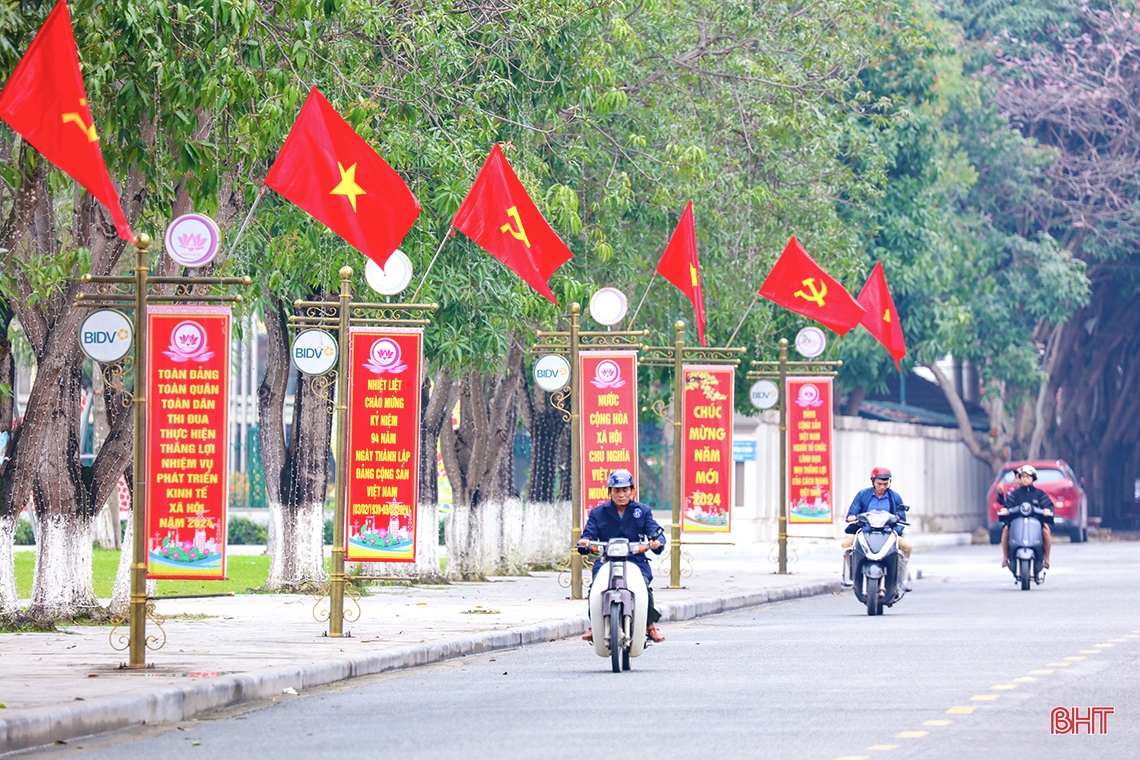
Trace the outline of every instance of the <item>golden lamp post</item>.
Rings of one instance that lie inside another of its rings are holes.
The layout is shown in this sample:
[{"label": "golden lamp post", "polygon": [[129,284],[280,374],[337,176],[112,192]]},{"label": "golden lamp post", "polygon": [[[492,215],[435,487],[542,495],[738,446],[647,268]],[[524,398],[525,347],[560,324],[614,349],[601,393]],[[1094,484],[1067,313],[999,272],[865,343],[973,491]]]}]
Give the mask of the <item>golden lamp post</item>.
[{"label": "golden lamp post", "polygon": [[[154,612],[153,599],[146,592],[147,567],[145,534],[147,459],[146,437],[148,408],[146,394],[147,350],[147,305],[158,303],[203,303],[242,302],[242,296],[210,293],[212,286],[251,285],[251,277],[149,276],[148,256],[151,240],[145,233],[136,237],[136,262],[133,276],[109,276],[83,275],[81,282],[96,285],[95,292],[78,293],[76,306],[88,308],[100,308],[133,304],[135,313],[133,358],[134,374],[133,404],[134,410],[134,453],[132,499],[132,562],[130,568],[130,598],[127,612],[128,630],[129,668],[146,668],[146,649],[159,649],[165,644],[165,635],[160,639],[146,636],[146,622],[149,617],[160,625],[161,621]],[[190,598],[233,595],[229,594],[190,594],[162,598]],[[112,646],[117,649],[114,633],[116,625],[111,634]],[[151,287],[158,287],[160,291],[152,293]],[[173,288],[173,293],[162,292]]]},{"label": "golden lamp post", "polygon": [[[335,445],[336,465],[333,545],[329,588],[328,637],[344,637],[344,622],[355,622],[360,613],[346,615],[344,605],[346,586],[360,577],[345,575],[347,485],[346,464],[353,453],[348,451],[348,423],[349,334],[351,326],[394,327],[422,327],[431,324],[423,313],[438,311],[438,304],[352,302],[351,286],[354,269],[346,266],[339,270],[340,281],[339,298],[334,301],[294,301],[294,308],[298,313],[289,317],[289,327],[294,330],[307,329],[336,328],[339,366],[329,374],[335,375],[333,381],[326,381],[322,387],[326,391],[335,383],[336,438]],[[322,623],[326,619],[322,613],[317,619]],[[325,395],[326,402],[334,400]]]},{"label": "golden lamp post", "polygon": [[754,369],[747,374],[747,380],[769,379],[778,378],[778,396],[780,447],[780,501],[778,515],[778,528],[779,574],[787,574],[787,516],[789,499],[787,473],[787,423],[786,382],[789,377],[804,376],[814,376],[833,377],[838,374],[837,369],[842,366],[842,361],[788,361],[788,340],[782,337],[779,341],[779,361],[753,361],[752,365]]}]

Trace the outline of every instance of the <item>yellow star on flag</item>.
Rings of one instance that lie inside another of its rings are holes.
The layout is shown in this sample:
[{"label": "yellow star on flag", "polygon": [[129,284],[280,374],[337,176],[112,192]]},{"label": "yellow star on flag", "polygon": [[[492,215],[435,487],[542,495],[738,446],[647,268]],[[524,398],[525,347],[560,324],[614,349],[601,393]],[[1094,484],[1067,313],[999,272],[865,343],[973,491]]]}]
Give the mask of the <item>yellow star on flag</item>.
[{"label": "yellow star on flag", "polygon": [[692,285],[695,289],[699,285],[699,281],[698,270],[690,262],[689,267]]},{"label": "yellow star on flag", "polygon": [[346,170],[338,160],[338,166],[341,176],[341,182],[329,194],[343,195],[348,197],[355,213],[357,209],[357,204],[356,199],[358,195],[364,195],[367,193],[355,182],[355,173],[357,166],[355,163]]},{"label": "yellow star on flag", "polygon": [[889,323],[891,320],[890,313],[889,309],[885,310],[884,311],[884,315],[883,317],[884,321]]}]

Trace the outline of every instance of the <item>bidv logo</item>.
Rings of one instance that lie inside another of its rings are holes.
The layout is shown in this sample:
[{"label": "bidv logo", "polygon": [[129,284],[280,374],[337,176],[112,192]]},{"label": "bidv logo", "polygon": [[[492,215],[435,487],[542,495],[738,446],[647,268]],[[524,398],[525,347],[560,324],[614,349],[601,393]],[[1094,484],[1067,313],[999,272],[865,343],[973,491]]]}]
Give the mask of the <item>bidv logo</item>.
[{"label": "bidv logo", "polygon": [[380,338],[373,343],[369,352],[369,361],[362,366],[377,374],[398,374],[407,369],[407,365],[401,362],[401,351],[397,342],[390,338]]},{"label": "bidv logo", "polygon": [[79,337],[82,350],[96,362],[112,362],[122,358],[130,351],[133,340],[133,334],[130,321],[120,312],[108,309],[94,312],[85,319],[81,325]]},{"label": "bidv logo", "polygon": [[336,363],[338,358],[337,345],[332,335],[323,330],[311,329],[300,333],[293,342],[292,351],[292,362],[302,373],[313,376],[322,375],[328,372]]},{"label": "bidv logo", "polygon": [[594,386],[601,389],[614,388],[619,388],[625,386],[625,381],[621,376],[620,366],[613,360],[607,359],[600,362],[596,367],[594,379],[591,381]]},{"label": "bidv logo", "polygon": [[540,357],[535,364],[533,378],[536,385],[543,390],[549,392],[555,392],[565,387],[569,381],[570,373],[570,365],[564,357],[558,355],[550,354]]},{"label": "bidv logo", "polygon": [[206,330],[197,322],[193,320],[184,320],[175,326],[171,334],[171,340],[170,347],[163,353],[175,362],[205,361],[213,357],[214,353],[208,350]]},{"label": "bidv logo", "polygon": [[819,407],[823,403],[820,392],[817,386],[811,383],[806,383],[800,387],[795,403],[803,408],[814,408]]}]

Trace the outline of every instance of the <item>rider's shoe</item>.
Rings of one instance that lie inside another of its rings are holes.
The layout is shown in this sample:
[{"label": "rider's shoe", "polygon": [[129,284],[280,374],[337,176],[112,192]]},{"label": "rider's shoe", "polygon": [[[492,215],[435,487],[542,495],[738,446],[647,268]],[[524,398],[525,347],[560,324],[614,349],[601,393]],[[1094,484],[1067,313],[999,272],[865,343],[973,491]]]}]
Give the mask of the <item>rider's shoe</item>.
[{"label": "rider's shoe", "polygon": [[582,641],[593,642],[593,633],[591,627],[582,637]]},{"label": "rider's shoe", "polygon": [[647,628],[647,635],[652,642],[661,643],[665,641],[665,637],[654,624],[649,624]]}]

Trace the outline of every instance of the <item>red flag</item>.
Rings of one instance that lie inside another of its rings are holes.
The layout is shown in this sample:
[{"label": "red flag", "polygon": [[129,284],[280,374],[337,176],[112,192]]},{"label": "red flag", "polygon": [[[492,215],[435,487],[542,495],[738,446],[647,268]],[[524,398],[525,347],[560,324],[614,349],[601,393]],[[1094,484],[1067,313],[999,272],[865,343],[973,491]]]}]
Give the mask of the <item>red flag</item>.
[{"label": "red flag", "polygon": [[694,306],[699,343],[706,345],[704,333],[706,322],[701,282],[697,243],[696,243],[692,200],[687,205],[671,238],[660,260],[656,271],[686,295]]},{"label": "red flag", "polygon": [[896,363],[896,368],[901,370],[900,361],[907,353],[900,319],[887,285],[881,261],[876,263],[857,300],[867,310],[861,323],[887,350]]},{"label": "red flag", "polygon": [[552,274],[573,255],[545,220],[517,178],[499,147],[495,144],[452,222],[452,226],[462,232],[514,272],[536,291],[553,302],[557,302],[547,283]]},{"label": "red flag", "polygon": [[49,161],[73,178],[109,210],[120,238],[130,241],[134,240],[103,158],[79,65],[77,50],[68,9],[64,0],[59,0],[0,93],[0,117]]},{"label": "red flag", "polygon": [[843,335],[862,321],[864,309],[843,287],[840,283],[825,272],[804,250],[793,235],[761,287],[759,294],[790,310],[808,317]]},{"label": "red flag", "polygon": [[420,204],[402,179],[337,112],[318,90],[313,86],[264,183],[324,224],[382,267],[404,238],[421,211]]}]

